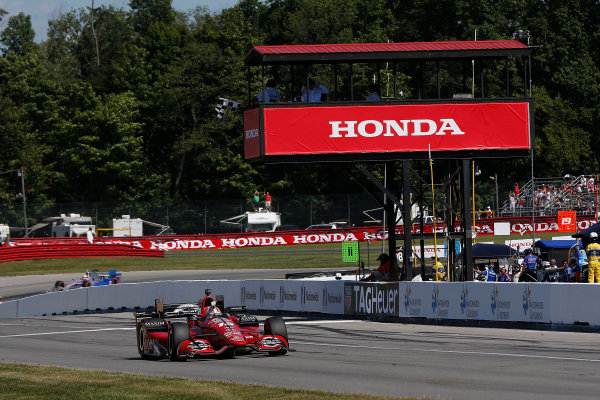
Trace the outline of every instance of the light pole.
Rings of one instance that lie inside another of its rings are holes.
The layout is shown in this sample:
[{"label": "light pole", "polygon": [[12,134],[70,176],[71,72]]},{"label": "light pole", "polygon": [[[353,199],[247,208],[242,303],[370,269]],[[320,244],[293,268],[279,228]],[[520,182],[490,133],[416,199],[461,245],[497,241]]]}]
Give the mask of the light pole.
[{"label": "light pole", "polygon": [[500,216],[499,215],[499,206],[498,187],[497,174],[496,172],[492,178],[492,176],[488,177],[495,182],[496,203],[496,217]]},{"label": "light pole", "polygon": [[17,172],[17,175],[21,177],[21,193],[17,194],[17,198],[23,198],[23,208],[24,224],[25,232],[24,237],[28,236],[27,214],[26,203],[26,198],[24,178],[25,168],[21,167],[21,168],[17,169],[0,172],[0,174],[4,174],[8,173]]},{"label": "light pole", "polygon": [[24,223],[25,233],[24,237],[28,237],[28,233],[27,212],[27,205],[25,187],[24,179],[25,169],[24,167],[21,167],[18,173],[21,177],[22,194],[23,202]]}]

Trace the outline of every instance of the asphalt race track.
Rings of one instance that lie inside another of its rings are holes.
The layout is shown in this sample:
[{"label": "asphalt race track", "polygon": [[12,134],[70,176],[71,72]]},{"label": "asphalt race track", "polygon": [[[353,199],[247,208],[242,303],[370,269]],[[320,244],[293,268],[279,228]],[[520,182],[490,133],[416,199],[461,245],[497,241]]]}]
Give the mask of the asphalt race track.
[{"label": "asphalt race track", "polygon": [[[214,270],[181,270],[159,271],[141,271],[123,272],[122,283],[132,283],[149,282],[165,280],[232,280],[255,279],[284,279],[286,273],[310,272],[315,271],[323,271],[323,267],[316,269],[262,269]],[[68,274],[38,275],[9,277],[0,277],[0,297],[7,301],[43,293],[51,290],[57,280],[61,280],[67,283],[80,278],[82,273],[70,273]]]},{"label": "asphalt race track", "polygon": [[596,399],[600,372],[599,337],[597,333],[579,333],[437,326],[334,319],[311,319],[303,317],[286,317],[293,352],[281,357],[268,357],[260,355],[243,355],[231,360],[212,359],[178,362],[141,360],[137,354],[133,316],[128,312],[0,320],[0,361],[116,371],[227,381],[339,392],[366,393],[401,396],[424,396],[446,399]]}]

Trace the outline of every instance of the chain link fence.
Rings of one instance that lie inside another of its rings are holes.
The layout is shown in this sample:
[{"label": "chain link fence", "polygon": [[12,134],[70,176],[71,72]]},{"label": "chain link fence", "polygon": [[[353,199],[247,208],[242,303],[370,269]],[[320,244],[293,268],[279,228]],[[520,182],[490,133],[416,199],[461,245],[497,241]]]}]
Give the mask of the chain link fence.
[{"label": "chain link fence", "polygon": [[[206,234],[228,232],[219,222],[253,210],[251,199],[247,199],[218,199],[190,201],[164,201],[138,202],[129,204],[104,202],[94,203],[44,203],[28,202],[25,209],[22,203],[16,202],[2,205],[0,209],[0,224],[8,224],[11,228],[11,236],[17,237],[23,236],[25,231],[25,212],[28,230],[48,218],[72,213],[90,217],[97,228],[113,228],[112,220],[124,215],[171,227],[176,234]],[[367,193],[353,193],[311,196],[273,196],[271,210],[280,213],[282,225],[292,225],[301,230],[312,224],[327,223],[335,221],[346,226],[363,226],[372,223],[381,223],[383,212],[379,203]],[[32,237],[50,236],[50,228],[40,228],[30,232]],[[157,229],[144,227],[144,234],[149,235],[155,234]],[[265,204],[263,198],[261,206]]]}]

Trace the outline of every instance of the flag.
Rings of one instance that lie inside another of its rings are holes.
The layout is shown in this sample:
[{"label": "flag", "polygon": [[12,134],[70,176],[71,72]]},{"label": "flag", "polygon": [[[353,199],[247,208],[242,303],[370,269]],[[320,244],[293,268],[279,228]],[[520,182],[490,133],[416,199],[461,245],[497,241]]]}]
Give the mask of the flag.
[{"label": "flag", "polygon": [[219,97],[219,102],[216,107],[215,110],[219,119],[223,119],[229,116],[231,112],[235,111],[240,104],[241,103],[224,98]]}]

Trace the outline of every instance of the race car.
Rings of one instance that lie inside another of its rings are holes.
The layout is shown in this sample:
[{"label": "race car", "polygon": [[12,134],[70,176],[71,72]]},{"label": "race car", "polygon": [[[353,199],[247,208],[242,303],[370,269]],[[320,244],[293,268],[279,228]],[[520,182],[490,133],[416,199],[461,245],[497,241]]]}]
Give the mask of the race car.
[{"label": "race car", "polygon": [[[232,358],[239,354],[255,352],[276,356],[286,354],[289,348],[287,330],[284,320],[280,317],[267,318],[263,324],[263,332],[261,333],[259,323],[256,317],[247,313],[245,306],[225,308],[223,296],[217,296],[218,301],[210,295],[210,290],[205,291],[206,296],[196,304],[163,304],[162,299],[156,299],[154,310],[143,312],[134,312],[136,323],[137,350],[142,359],[153,359],[168,358],[173,361],[210,356],[219,356],[223,358]],[[185,322],[175,320],[185,318]]]},{"label": "race car", "polygon": [[81,279],[75,280],[68,284],[63,281],[56,281],[52,291],[61,291],[78,288],[94,286],[101,286],[120,283],[122,274],[113,269],[106,272],[101,272],[96,270],[92,271],[88,271],[84,274],[83,274]]}]

